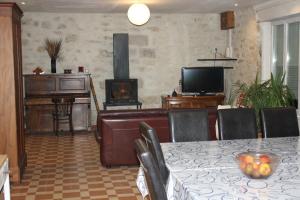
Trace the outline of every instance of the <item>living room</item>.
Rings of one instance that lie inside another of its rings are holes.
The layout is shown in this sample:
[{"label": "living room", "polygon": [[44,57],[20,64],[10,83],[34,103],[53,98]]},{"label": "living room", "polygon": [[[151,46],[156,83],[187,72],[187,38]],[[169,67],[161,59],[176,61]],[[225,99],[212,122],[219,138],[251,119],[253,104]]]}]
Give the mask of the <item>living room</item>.
[{"label": "living room", "polygon": [[[296,18],[300,11],[300,3],[292,0],[286,1],[237,1],[229,0],[224,3],[212,0],[204,3],[196,1],[175,1],[146,2],[152,15],[146,24],[139,26],[133,25],[128,19],[126,13],[132,2],[113,2],[105,1],[75,2],[61,1],[42,3],[33,0],[25,2],[15,1],[24,12],[21,21],[22,37],[22,66],[23,74],[32,74],[37,67],[41,68],[46,74],[51,73],[50,58],[43,46],[46,39],[62,39],[62,57],[57,62],[57,73],[63,73],[67,69],[71,69],[73,74],[78,73],[78,67],[83,66],[85,72],[90,74],[99,106],[103,110],[102,103],[106,101],[105,80],[114,78],[113,69],[113,33],[127,33],[129,38],[129,78],[138,79],[138,98],[142,103],[142,108],[162,108],[161,96],[171,95],[174,90],[180,94],[181,67],[215,66],[227,66],[233,68],[225,69],[225,101],[227,101],[230,95],[232,84],[238,81],[249,83],[255,80],[258,72],[262,80],[270,78],[271,66],[272,29],[273,21],[290,17]],[[234,11],[235,26],[231,29],[221,30],[220,12]],[[91,99],[91,115],[90,119],[91,127],[95,129],[97,122],[97,111],[95,103]],[[231,52],[231,57],[238,59],[235,61],[197,61],[202,59],[224,58],[228,47]],[[25,145],[35,146],[34,142],[39,142],[44,139],[42,134]],[[114,110],[135,109],[135,107],[127,106],[108,108]],[[108,174],[120,171],[124,168],[113,168]],[[136,169],[128,168],[128,174],[136,173]],[[27,168],[24,176],[26,180],[26,173],[32,171]],[[91,141],[93,136],[82,140]],[[34,161],[29,157],[28,165]],[[53,143],[55,139],[51,138],[49,143]],[[13,195],[17,193],[12,186]],[[6,151],[0,147],[1,153]],[[109,198],[117,198],[115,194]],[[67,138],[67,143],[73,144]],[[13,198],[18,200],[18,194]],[[30,191],[31,198],[34,192]],[[93,146],[98,144],[92,142]],[[135,181],[130,179],[131,183]]]}]

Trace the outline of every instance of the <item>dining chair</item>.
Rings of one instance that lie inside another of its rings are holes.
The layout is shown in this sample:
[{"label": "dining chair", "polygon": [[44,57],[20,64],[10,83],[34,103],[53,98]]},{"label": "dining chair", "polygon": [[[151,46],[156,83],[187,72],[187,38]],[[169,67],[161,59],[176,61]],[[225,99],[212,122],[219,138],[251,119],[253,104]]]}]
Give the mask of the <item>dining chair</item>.
[{"label": "dining chair", "polygon": [[296,108],[290,107],[279,107],[275,108],[265,108],[261,109],[260,115],[261,117],[261,123],[263,135],[265,138],[272,137],[282,137],[295,136],[299,136],[298,120],[297,117]]},{"label": "dining chair", "polygon": [[53,130],[56,136],[58,136],[59,127],[60,123],[68,123],[69,125],[69,129],[73,136],[74,133],[73,128],[72,114],[73,104],[75,100],[74,98],[64,97],[58,97],[56,98],[52,98],[52,102],[54,103],[54,110],[52,114],[53,118]]},{"label": "dining chair", "polygon": [[135,147],[137,154],[137,156],[139,160],[144,173],[150,198],[152,200],[167,200],[167,196],[164,184],[163,185],[163,180],[159,171],[159,170],[158,166],[153,157],[151,153],[142,139],[139,139],[135,140]]},{"label": "dining chair", "polygon": [[146,144],[153,156],[155,161],[156,161],[163,180],[164,185],[166,185],[168,178],[169,174],[169,170],[167,169],[165,161],[159,140],[157,135],[155,129],[150,126],[145,122],[141,122],[139,128],[140,132],[142,136],[146,142]]},{"label": "dining chair", "polygon": [[243,139],[246,139],[257,138],[258,134],[256,121],[255,110],[251,108],[232,108],[230,109],[222,109],[217,111],[218,119],[219,138],[222,140]]},{"label": "dining chair", "polygon": [[180,142],[201,141],[205,141],[210,140],[209,132],[208,119],[208,111],[205,109],[187,109],[185,110],[173,110],[169,111],[168,116],[172,142]]}]

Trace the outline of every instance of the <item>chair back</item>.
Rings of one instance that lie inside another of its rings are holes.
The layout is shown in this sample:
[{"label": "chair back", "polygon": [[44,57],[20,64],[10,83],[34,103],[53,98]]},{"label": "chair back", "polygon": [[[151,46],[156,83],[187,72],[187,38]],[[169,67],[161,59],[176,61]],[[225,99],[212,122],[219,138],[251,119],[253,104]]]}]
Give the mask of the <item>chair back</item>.
[{"label": "chair back", "polygon": [[261,109],[260,115],[261,117],[261,121],[262,131],[265,138],[272,137],[282,137],[295,136],[299,136],[298,120],[297,117],[296,109],[292,107],[279,107],[275,108],[265,108]]},{"label": "chair back", "polygon": [[208,119],[208,111],[205,109],[187,109],[185,110],[173,110],[169,112],[168,116],[172,142],[180,142],[201,141],[205,141],[210,140],[209,132]]},{"label": "chair back", "polygon": [[136,139],[138,140],[135,140],[135,148],[137,152],[137,156],[139,160],[145,176],[148,190],[150,197],[151,200],[167,200],[167,196],[164,184],[156,162],[155,161],[151,153],[144,142],[140,139]]},{"label": "chair back", "polygon": [[139,128],[141,134],[144,139],[145,139],[147,147],[148,147],[153,156],[155,161],[156,161],[159,168],[160,173],[163,179],[164,186],[165,185],[166,185],[168,178],[169,174],[169,170],[167,169],[165,161],[161,147],[159,141],[158,137],[155,130],[145,122],[141,122]]},{"label": "chair back", "polygon": [[58,97],[56,98],[52,98],[52,101],[55,105],[55,110],[54,114],[58,115],[59,116],[67,116],[72,115],[72,110],[73,104],[75,100],[74,98],[62,97]]},{"label": "chair back", "polygon": [[231,109],[222,109],[217,111],[218,115],[218,119],[219,137],[222,140],[243,139],[246,139],[257,138],[257,128],[255,110],[251,108],[233,108]]}]

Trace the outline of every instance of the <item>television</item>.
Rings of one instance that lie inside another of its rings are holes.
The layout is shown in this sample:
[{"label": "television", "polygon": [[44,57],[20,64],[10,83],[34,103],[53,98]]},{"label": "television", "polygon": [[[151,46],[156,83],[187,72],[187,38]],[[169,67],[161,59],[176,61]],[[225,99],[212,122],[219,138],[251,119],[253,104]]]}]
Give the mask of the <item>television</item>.
[{"label": "television", "polygon": [[213,95],[224,91],[224,68],[222,67],[182,67],[181,73],[182,85],[182,93],[205,95]]}]

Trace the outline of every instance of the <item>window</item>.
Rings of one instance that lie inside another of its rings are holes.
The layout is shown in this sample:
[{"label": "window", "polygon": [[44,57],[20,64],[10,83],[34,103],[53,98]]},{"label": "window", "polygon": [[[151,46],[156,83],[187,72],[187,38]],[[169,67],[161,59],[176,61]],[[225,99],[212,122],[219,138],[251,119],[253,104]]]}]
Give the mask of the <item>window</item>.
[{"label": "window", "polygon": [[295,96],[296,99],[298,100],[299,64],[299,51],[300,43],[299,45],[300,23],[300,18],[296,19],[290,19],[284,21],[274,22],[272,28],[272,36],[273,34],[272,41],[272,65],[271,70],[274,75],[279,74],[285,73],[286,75],[285,83],[287,84]]}]

